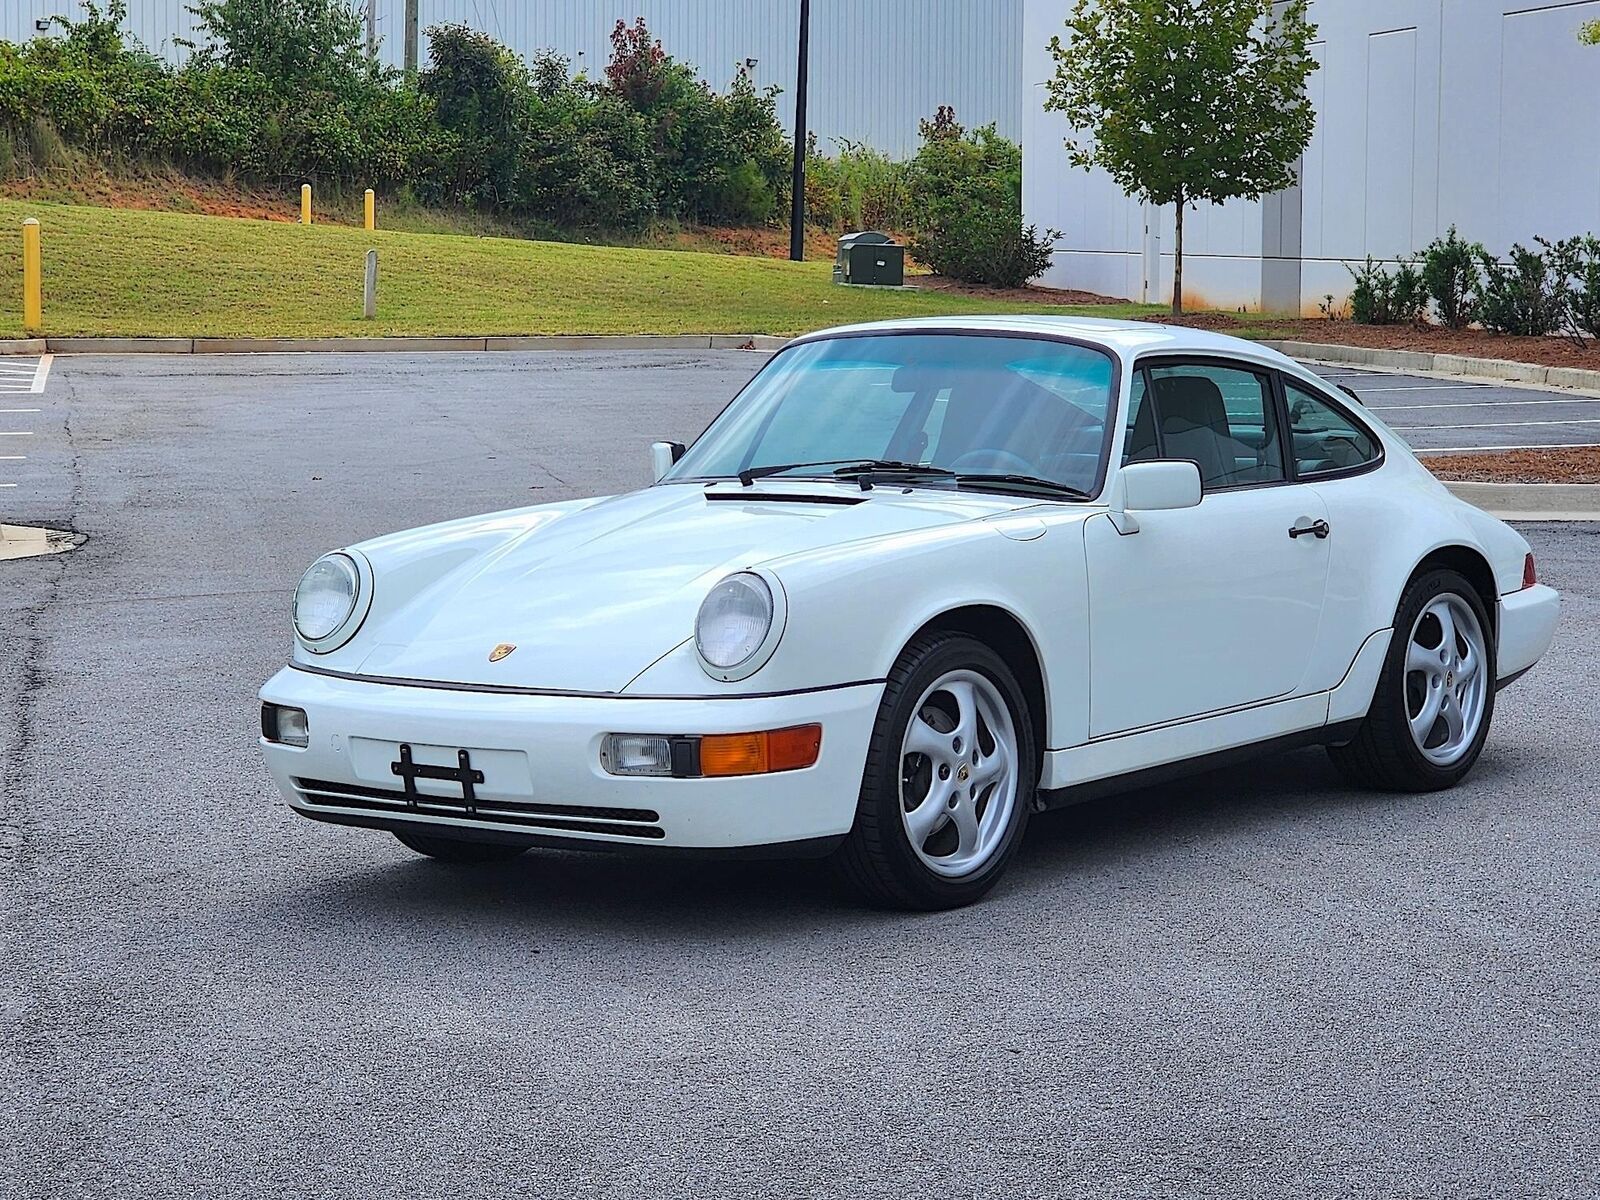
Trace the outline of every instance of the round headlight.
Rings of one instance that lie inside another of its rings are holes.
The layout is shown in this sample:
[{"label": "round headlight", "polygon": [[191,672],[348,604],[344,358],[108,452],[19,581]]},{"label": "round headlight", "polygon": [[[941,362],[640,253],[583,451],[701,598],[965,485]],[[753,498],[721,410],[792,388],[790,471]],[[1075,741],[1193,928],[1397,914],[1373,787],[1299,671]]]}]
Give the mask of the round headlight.
[{"label": "round headlight", "polygon": [[295,628],[300,637],[308,643],[317,643],[329,638],[348,622],[355,610],[360,588],[360,575],[354,562],[347,554],[335,553],[324,556],[312,565],[302,578],[295,592],[293,614]]},{"label": "round headlight", "polygon": [[724,671],[730,671],[746,663],[756,655],[766,641],[773,624],[774,604],[771,590],[760,576],[748,572],[728,576],[712,588],[700,607],[695,626],[696,646],[703,661],[711,667]]}]

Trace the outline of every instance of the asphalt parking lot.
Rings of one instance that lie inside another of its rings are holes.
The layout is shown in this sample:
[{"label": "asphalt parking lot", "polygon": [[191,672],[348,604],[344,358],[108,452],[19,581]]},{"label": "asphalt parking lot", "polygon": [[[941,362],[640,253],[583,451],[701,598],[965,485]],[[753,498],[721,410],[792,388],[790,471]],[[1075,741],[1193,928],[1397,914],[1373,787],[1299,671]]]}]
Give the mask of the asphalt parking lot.
[{"label": "asphalt parking lot", "polygon": [[[1006,884],[977,908],[917,917],[860,910],[815,864],[682,863],[539,851],[497,868],[458,869],[418,859],[387,837],[301,821],[272,793],[255,744],[255,689],[287,656],[289,592],[320,551],[397,528],[520,504],[624,489],[644,482],[649,441],[695,435],[761,359],[729,353],[57,358],[27,420],[25,458],[1,464],[0,516],[86,533],[81,549],[0,569],[0,1196],[1275,1196],[1595,1196],[1600,1145],[1600,842],[1595,815],[1600,751],[1600,525],[1525,526],[1546,578],[1566,595],[1556,647],[1501,703],[1484,758],[1466,784],[1445,794],[1383,797],[1345,789],[1318,752],[1300,753],[1039,818]],[[1358,383],[1372,405],[1418,398]]]},{"label": "asphalt parking lot", "polygon": [[1317,365],[1313,369],[1327,381],[1353,389],[1367,406],[1422,454],[1600,445],[1600,398],[1567,391],[1549,390]]}]

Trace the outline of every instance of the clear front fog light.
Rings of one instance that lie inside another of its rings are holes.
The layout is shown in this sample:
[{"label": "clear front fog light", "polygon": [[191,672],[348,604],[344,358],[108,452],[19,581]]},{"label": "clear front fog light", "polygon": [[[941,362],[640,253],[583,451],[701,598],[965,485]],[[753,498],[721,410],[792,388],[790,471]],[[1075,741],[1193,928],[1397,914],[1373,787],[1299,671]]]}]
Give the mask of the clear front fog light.
[{"label": "clear front fog light", "polygon": [[264,703],[262,707],[261,720],[263,737],[269,741],[300,748],[309,746],[309,723],[306,711],[295,708]]},{"label": "clear front fog light", "polygon": [[617,775],[654,776],[669,776],[673,774],[671,739],[665,736],[628,734],[610,734],[605,737],[601,746],[601,760],[606,772]]}]

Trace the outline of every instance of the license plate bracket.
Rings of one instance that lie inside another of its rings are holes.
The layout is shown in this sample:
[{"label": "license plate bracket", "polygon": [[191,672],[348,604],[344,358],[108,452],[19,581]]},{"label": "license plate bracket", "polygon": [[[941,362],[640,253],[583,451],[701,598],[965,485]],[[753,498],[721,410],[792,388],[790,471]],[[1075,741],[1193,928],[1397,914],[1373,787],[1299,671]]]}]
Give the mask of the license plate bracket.
[{"label": "license plate bracket", "polygon": [[399,760],[390,764],[391,773],[403,780],[407,807],[416,808],[420,800],[437,801],[437,797],[427,796],[419,792],[416,786],[417,778],[458,783],[462,789],[462,802],[467,815],[475,814],[477,797],[474,786],[485,782],[484,772],[473,767],[469,751],[463,748],[457,751],[458,764],[455,768],[416,762],[410,743],[399,743]]}]

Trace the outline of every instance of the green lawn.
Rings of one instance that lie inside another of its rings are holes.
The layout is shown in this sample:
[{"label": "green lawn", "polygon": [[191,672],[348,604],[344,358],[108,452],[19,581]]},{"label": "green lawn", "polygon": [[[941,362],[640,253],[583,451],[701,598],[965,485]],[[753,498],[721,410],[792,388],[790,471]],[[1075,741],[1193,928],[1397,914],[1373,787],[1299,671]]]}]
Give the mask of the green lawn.
[{"label": "green lawn", "polygon": [[[1158,311],[1144,306],[1053,307],[938,294],[846,288],[832,285],[828,262],[799,264],[749,257],[433,234],[377,232],[181,214],[0,200],[0,336],[17,336],[21,331],[21,221],[31,215],[43,223],[45,332],[55,335],[296,336],[423,334],[651,333],[794,333],[831,324],[901,316],[1016,311],[1132,316]],[[376,246],[380,264],[378,316],[370,323],[360,317],[363,255]]]}]

